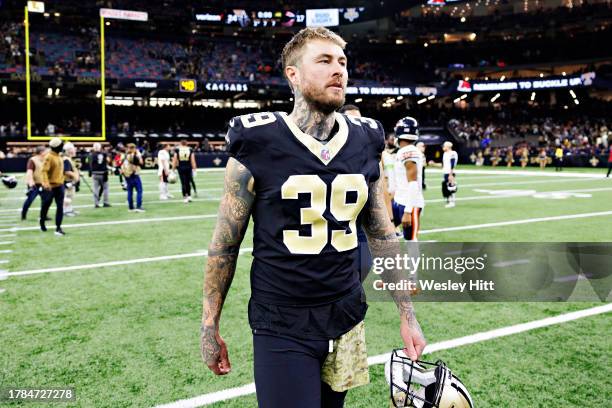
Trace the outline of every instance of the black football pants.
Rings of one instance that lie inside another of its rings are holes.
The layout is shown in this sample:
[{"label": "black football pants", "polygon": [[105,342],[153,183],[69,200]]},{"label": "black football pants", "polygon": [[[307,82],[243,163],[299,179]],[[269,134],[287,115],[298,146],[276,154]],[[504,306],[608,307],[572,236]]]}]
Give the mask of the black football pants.
[{"label": "black football pants", "polygon": [[321,368],[328,354],[329,342],[324,340],[306,340],[289,337],[279,336],[258,330],[253,333],[254,355],[254,372],[258,406],[264,408],[343,408],[346,392],[335,392],[325,383],[321,381]]},{"label": "black football pants", "polygon": [[50,191],[44,189],[42,197],[43,199],[41,208],[40,219],[41,224],[44,224],[45,221],[52,202],[55,201],[56,205],[56,214],[55,218],[56,228],[60,228],[62,223],[63,217],[63,210],[64,194],[65,190],[64,185],[52,188]]},{"label": "black football pants", "polygon": [[190,168],[179,168],[178,171],[180,179],[183,197],[191,196],[192,169]]}]

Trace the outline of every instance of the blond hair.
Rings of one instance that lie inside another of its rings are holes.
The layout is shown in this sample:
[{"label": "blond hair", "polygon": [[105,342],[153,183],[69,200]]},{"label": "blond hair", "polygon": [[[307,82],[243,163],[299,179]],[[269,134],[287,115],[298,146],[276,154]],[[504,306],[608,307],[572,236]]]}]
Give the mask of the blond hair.
[{"label": "blond hair", "polygon": [[314,40],[323,40],[332,42],[340,47],[344,50],[347,43],[342,37],[330,30],[324,27],[313,28],[309,27],[301,30],[284,46],[281,57],[283,73],[286,77],[285,68],[291,65],[295,65],[301,56],[303,49],[308,42]]}]

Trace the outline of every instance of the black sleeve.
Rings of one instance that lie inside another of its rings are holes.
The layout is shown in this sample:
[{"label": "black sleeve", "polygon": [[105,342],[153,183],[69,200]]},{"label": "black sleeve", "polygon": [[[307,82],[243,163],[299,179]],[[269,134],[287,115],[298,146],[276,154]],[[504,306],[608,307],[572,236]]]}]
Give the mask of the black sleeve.
[{"label": "black sleeve", "polygon": [[64,172],[74,171],[73,170],[72,166],[69,160],[65,159],[63,161],[63,166]]},{"label": "black sleeve", "polygon": [[248,168],[248,146],[243,135],[244,128],[240,117],[235,117],[230,122],[227,134],[225,138],[227,146],[226,149],[229,155],[240,162]]}]

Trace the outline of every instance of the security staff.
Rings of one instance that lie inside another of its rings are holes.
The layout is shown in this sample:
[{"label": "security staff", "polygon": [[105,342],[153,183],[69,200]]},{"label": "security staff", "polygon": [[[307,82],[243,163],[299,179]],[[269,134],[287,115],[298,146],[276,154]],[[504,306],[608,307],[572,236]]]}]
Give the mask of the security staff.
[{"label": "security staff", "polygon": [[62,236],[65,234],[61,227],[63,217],[64,185],[64,164],[60,154],[63,148],[63,141],[59,138],[55,137],[50,140],[49,145],[51,151],[46,155],[43,163],[42,174],[43,200],[40,217],[40,228],[43,232],[47,231],[45,222],[52,200],[56,202],[56,217],[55,215],[56,228],[55,235]]}]

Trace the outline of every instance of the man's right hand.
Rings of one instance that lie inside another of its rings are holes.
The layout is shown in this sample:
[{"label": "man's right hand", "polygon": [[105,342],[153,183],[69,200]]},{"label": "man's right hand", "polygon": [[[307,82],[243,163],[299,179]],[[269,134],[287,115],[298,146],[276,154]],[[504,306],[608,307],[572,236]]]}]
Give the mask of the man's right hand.
[{"label": "man's right hand", "polygon": [[201,354],[204,362],[215,375],[227,375],[231,370],[231,365],[229,359],[227,347],[224,341],[216,328],[207,326],[202,326],[201,333]]},{"label": "man's right hand", "polygon": [[51,188],[50,184],[46,183],[43,183],[42,186],[44,190],[50,191],[51,189]]}]

